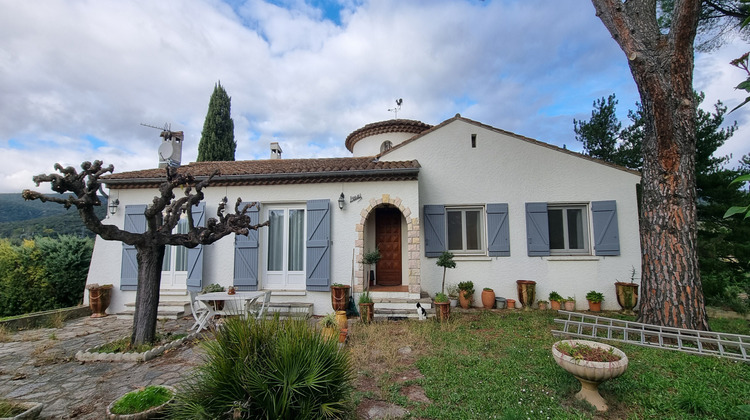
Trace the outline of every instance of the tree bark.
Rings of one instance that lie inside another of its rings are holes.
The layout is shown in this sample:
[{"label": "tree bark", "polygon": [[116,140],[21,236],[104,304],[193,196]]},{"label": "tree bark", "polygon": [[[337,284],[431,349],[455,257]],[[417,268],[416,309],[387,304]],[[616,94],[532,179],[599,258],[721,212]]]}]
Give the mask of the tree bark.
[{"label": "tree bark", "polygon": [[135,309],[131,339],[131,346],[135,347],[144,344],[154,342],[156,332],[162,265],[165,252],[165,245],[147,243],[143,245],[136,245],[138,268],[138,282],[137,287]]},{"label": "tree bark", "polygon": [[703,330],[708,329],[697,257],[696,226],[695,157],[696,148],[694,99],[692,86],[693,68],[693,47],[700,8],[700,0],[675,1],[672,25],[668,34],[661,34],[656,19],[656,0],[592,0],[599,17],[627,56],[630,68],[640,94],[644,112],[645,134],[643,142],[642,199],[640,227],[642,255],[642,283],[639,321],[651,324]]}]

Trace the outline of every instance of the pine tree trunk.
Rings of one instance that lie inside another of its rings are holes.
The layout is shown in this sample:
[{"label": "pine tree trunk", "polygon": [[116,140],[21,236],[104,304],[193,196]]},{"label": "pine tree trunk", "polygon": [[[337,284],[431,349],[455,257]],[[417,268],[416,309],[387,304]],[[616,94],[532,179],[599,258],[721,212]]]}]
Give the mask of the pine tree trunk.
[{"label": "pine tree trunk", "polygon": [[695,128],[695,109],[692,83],[693,73],[693,46],[701,0],[675,0],[672,25],[668,34],[661,33],[656,18],[656,1],[642,0],[623,2],[619,0],[592,0],[600,18],[624,52],[640,94],[643,107],[645,128],[643,144],[642,201],[640,226],[642,255],[642,268],[641,299],[639,321],[651,324],[703,330],[708,329],[697,257],[695,170],[696,137]]},{"label": "pine tree trunk", "polygon": [[162,265],[165,252],[165,245],[147,244],[143,246],[137,245],[138,279],[133,327],[131,339],[131,346],[137,346],[143,344],[155,342]]}]

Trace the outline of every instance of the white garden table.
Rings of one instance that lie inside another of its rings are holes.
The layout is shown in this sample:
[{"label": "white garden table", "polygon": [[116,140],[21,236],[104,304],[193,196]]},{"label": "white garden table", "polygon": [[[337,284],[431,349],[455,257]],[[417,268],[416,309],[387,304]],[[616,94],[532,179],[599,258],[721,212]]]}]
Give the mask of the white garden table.
[{"label": "white garden table", "polygon": [[[270,291],[252,291],[248,292],[237,292],[231,295],[225,292],[214,292],[196,295],[195,299],[205,307],[205,310],[199,312],[196,316],[197,331],[200,331],[206,327],[209,321],[213,320],[217,315],[221,316],[236,315],[242,312],[250,315],[250,308],[262,297],[262,303],[260,308],[254,316],[259,319],[265,315],[270,298]],[[225,303],[223,310],[217,310],[214,305],[209,302],[222,301]],[[232,302],[240,302],[239,308]]]}]

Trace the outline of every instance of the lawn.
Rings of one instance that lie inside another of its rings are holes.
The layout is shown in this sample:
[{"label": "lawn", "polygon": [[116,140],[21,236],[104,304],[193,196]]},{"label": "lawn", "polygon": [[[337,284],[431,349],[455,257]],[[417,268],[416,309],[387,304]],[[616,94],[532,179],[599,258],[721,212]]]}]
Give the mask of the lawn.
[{"label": "lawn", "polygon": [[[750,418],[742,406],[750,403],[750,364],[617,343],[612,343],[627,354],[630,362],[625,375],[600,385],[600,392],[611,408],[606,414],[597,414],[592,407],[572,397],[581,388],[577,380],[557,366],[551,355],[551,346],[556,340],[551,334],[555,313],[551,311],[477,311],[466,313],[452,313],[450,323],[407,321],[377,323],[370,325],[357,324],[352,330],[349,346],[357,373],[355,402],[361,416],[375,401],[384,400],[406,408],[410,418],[460,419],[657,418],[708,418],[727,419]],[[713,329],[733,333],[748,334],[748,322],[743,320],[719,321],[712,323]]]}]

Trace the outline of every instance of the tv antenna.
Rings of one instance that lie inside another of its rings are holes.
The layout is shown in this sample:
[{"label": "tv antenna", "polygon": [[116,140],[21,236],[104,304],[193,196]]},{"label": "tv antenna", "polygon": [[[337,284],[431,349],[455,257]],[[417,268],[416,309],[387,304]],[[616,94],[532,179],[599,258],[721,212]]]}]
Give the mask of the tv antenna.
[{"label": "tv antenna", "polygon": [[387,110],[390,112],[394,112],[394,118],[397,119],[397,114],[400,109],[403,102],[403,99],[400,98],[396,100],[396,107]]},{"label": "tv antenna", "polygon": [[141,126],[143,126],[160,130],[163,132],[159,135],[164,138],[167,139],[171,137],[171,124],[167,122],[166,122],[163,127],[160,127],[143,123],[140,123]]}]

